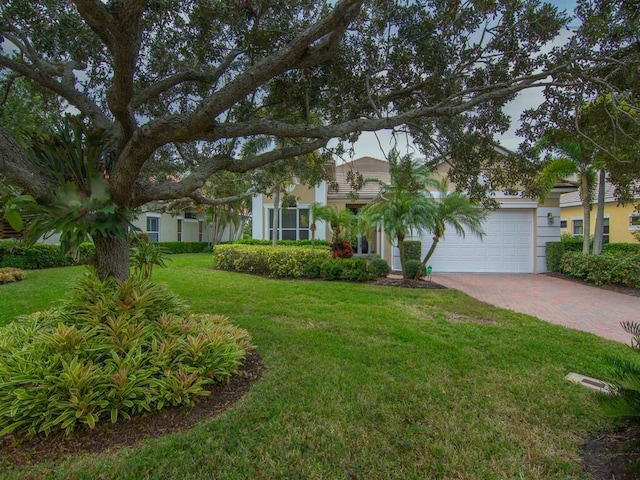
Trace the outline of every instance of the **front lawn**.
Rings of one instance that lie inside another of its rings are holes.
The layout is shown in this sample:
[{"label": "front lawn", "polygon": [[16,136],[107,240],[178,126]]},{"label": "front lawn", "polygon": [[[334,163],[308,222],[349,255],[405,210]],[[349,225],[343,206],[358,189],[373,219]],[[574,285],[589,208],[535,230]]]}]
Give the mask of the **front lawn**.
[{"label": "front lawn", "polygon": [[[603,357],[611,353],[628,353],[625,346],[508,311],[493,308],[452,290],[414,290],[346,283],[274,280],[211,270],[211,254],[172,256],[167,269],[154,271],[155,280],[166,282],[197,311],[221,314],[250,331],[267,368],[263,377],[234,408],[189,430],[144,441],[141,445],[95,456],[86,455],[1,473],[6,479],[39,476],[50,478],[174,478],[187,479],[222,478],[379,479],[435,478],[460,479],[585,479],[581,466],[581,448],[588,436],[611,424],[601,416],[593,393],[562,380],[570,370],[603,379],[607,370]],[[83,267],[30,272],[25,281],[0,286],[0,323],[7,323],[17,314],[45,308],[63,296],[68,285]]]}]

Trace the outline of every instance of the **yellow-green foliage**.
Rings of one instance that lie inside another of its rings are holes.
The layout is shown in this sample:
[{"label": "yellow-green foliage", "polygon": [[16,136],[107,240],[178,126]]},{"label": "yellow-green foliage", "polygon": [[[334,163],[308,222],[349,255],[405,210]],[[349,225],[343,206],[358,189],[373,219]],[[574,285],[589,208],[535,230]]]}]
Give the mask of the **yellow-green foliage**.
[{"label": "yellow-green foliage", "polygon": [[15,268],[9,267],[0,268],[0,284],[9,283],[19,281],[25,279],[25,274],[22,270]]},{"label": "yellow-green foliage", "polygon": [[110,418],[112,422],[146,411],[159,409],[166,405],[192,405],[197,396],[209,394],[205,387],[215,381],[226,380],[237,371],[251,345],[249,333],[229,323],[225,317],[205,314],[192,314],[175,296],[162,287],[134,276],[120,284],[110,279],[103,283],[93,274],[86,274],[76,285],[61,308],[31,314],[0,329],[0,436],[16,431],[33,435],[62,429],[70,433],[79,423],[92,427],[102,418]]},{"label": "yellow-green foliage", "polygon": [[215,250],[215,265],[217,269],[243,272],[279,278],[300,278],[305,276],[305,265],[315,260],[330,259],[330,250],[326,247],[317,247],[313,249],[306,247],[282,247],[239,245],[218,245]]}]

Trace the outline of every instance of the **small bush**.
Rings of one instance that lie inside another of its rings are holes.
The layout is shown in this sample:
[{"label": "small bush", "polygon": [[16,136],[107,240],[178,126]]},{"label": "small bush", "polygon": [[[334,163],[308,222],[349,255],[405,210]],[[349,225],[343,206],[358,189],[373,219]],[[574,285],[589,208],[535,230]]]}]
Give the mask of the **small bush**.
[{"label": "small bush", "polygon": [[567,252],[562,256],[561,265],[561,269],[562,273],[584,279],[599,286],[609,284],[620,285],[632,288],[640,289],[640,255],[624,255],[606,254],[596,255],[590,254],[586,255],[578,252]]},{"label": "small bush", "polygon": [[343,271],[343,259],[332,258],[324,261],[321,265],[321,274],[325,279],[330,280],[337,280],[341,278]]},{"label": "small bush", "polygon": [[415,260],[419,261],[423,258],[421,256],[422,254],[422,245],[420,241],[415,241],[404,241],[405,260]]},{"label": "small bush", "polygon": [[407,260],[405,263],[405,278],[415,278],[417,273],[420,271],[421,272],[419,276],[421,277],[426,275],[425,269],[421,267],[421,262],[418,260]]},{"label": "small bush", "polygon": [[348,281],[354,281],[361,282],[373,280],[377,277],[376,271],[372,266],[368,264],[364,258],[351,258],[349,259],[344,259],[340,261],[342,268],[342,274],[341,278]]},{"label": "small bush", "polygon": [[16,268],[8,267],[0,268],[0,284],[10,283],[20,281],[25,278],[25,273],[21,270]]},{"label": "small bush", "polygon": [[352,246],[349,242],[342,240],[337,240],[332,242],[331,246],[332,256],[334,258],[344,258],[342,259],[350,258],[354,255],[354,251]]},{"label": "small bush", "polygon": [[191,313],[175,296],[162,287],[134,276],[121,283],[110,280],[102,283],[93,272],[80,279],[61,308],[29,315],[0,329],[0,437],[15,431],[32,435],[63,430],[68,433],[81,424],[93,427],[100,420],[109,418],[112,422],[148,411],[158,410],[167,405],[193,405],[195,397],[208,394],[206,387],[214,381],[226,380],[237,371],[251,345],[248,333],[230,324],[224,317]]},{"label": "small bush", "polygon": [[215,267],[222,270],[236,271],[280,278],[300,278],[305,276],[305,266],[316,259],[323,260],[329,258],[329,250],[325,247],[313,249],[305,247],[275,247],[227,244],[217,246],[215,252]]},{"label": "small bush", "polygon": [[311,261],[304,266],[304,276],[308,278],[321,278],[321,270],[322,260],[315,259]]},{"label": "small bush", "polygon": [[11,267],[30,270],[37,269],[60,267],[79,264],[88,263],[95,253],[95,246],[91,243],[84,243],[80,246],[77,260],[69,255],[65,255],[59,245],[53,245],[36,243],[30,246],[19,242],[11,241],[0,241],[0,267]]},{"label": "small bush", "polygon": [[564,253],[564,242],[546,242],[546,258],[547,270],[551,272],[560,272],[561,268],[561,260]]},{"label": "small bush", "polygon": [[371,265],[375,271],[377,277],[386,277],[389,273],[390,269],[388,263],[383,259],[378,257],[371,260]]}]

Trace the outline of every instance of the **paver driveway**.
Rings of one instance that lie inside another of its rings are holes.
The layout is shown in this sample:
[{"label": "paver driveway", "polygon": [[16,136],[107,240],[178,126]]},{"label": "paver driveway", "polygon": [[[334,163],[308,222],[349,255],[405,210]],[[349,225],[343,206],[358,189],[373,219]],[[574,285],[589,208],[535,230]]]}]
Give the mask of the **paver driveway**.
[{"label": "paver driveway", "polygon": [[531,315],[552,323],[593,333],[602,337],[630,344],[631,336],[620,327],[620,322],[624,320],[640,321],[640,298],[597,288],[572,281],[539,274],[476,274],[443,273],[432,276],[434,281],[448,287],[458,289],[477,299],[496,306]]}]

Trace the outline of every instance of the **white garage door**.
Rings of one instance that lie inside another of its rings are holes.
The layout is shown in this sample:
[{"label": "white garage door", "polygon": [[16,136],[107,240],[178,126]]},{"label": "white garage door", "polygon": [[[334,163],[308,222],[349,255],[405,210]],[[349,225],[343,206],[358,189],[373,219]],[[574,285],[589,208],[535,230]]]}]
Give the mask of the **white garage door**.
[{"label": "white garage door", "polygon": [[[454,230],[448,227],[444,238],[439,243],[434,255],[429,262],[435,272],[470,272],[533,273],[534,251],[533,245],[534,239],[534,209],[503,209],[491,213],[483,225],[485,235],[482,240],[469,233],[464,239],[456,234]],[[422,240],[423,257],[431,244],[433,237],[429,234],[425,234]],[[394,268],[399,268],[398,248],[394,248]]]}]

